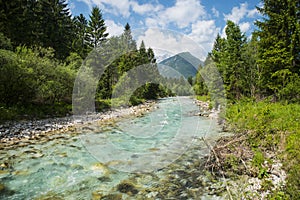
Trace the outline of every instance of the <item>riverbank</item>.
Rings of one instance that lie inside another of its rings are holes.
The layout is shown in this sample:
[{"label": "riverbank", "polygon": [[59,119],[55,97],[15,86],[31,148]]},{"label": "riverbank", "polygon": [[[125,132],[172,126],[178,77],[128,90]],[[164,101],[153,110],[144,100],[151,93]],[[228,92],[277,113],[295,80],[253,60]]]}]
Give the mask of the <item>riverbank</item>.
[{"label": "riverbank", "polygon": [[[201,166],[205,165],[204,156],[209,154],[209,148],[202,139],[202,137],[210,138],[209,144],[213,144],[215,138],[220,136],[219,132],[211,125],[212,120],[206,117],[200,117],[193,115],[199,110],[191,98],[183,98],[180,104],[174,99],[170,98],[160,101],[152,107],[153,111],[142,117],[123,119],[114,124],[111,120],[103,121],[108,126],[101,126],[97,123],[84,125],[78,124],[78,133],[82,133],[79,128],[87,129],[87,133],[73,135],[72,133],[57,134],[23,142],[10,148],[1,149],[0,153],[2,162],[0,167],[2,177],[1,194],[3,199],[25,198],[48,199],[82,198],[99,199],[179,199],[186,199],[190,197],[197,200],[203,190],[217,192],[208,183],[211,179],[206,179]],[[120,157],[118,152],[101,146],[109,143],[114,144],[116,148],[128,148],[129,157]],[[129,173],[117,170],[120,165],[131,165],[138,162],[141,170],[134,170]],[[181,138],[177,137],[174,127],[182,127],[183,123],[185,128]],[[190,134],[196,127],[197,123],[201,123],[201,129],[194,134]],[[127,137],[128,133],[126,127],[132,131],[136,138]],[[147,170],[149,163],[155,163],[155,170]],[[141,127],[149,126],[150,134],[146,134]],[[97,152],[101,153],[99,160],[95,156]],[[153,159],[144,159],[148,153]],[[108,160],[100,157],[110,155]],[[159,109],[154,108],[159,105]],[[151,135],[151,137],[142,137]],[[81,136],[89,136],[87,138]],[[161,156],[161,160],[157,159]]]},{"label": "riverbank", "polygon": [[137,116],[150,111],[155,108],[155,101],[146,101],[145,103],[135,106],[123,108],[117,108],[115,109],[88,115],[80,116],[71,116],[60,118],[53,118],[38,120],[9,121],[6,122],[0,125],[0,139],[1,145],[12,145],[17,143],[21,140],[27,140],[36,139],[48,135],[67,132],[68,131],[75,131],[77,127],[87,124],[97,122],[101,122],[118,119],[129,116]]},{"label": "riverbank", "polygon": [[207,164],[205,168],[214,178],[220,182],[224,182],[224,178],[227,179],[227,192],[221,195],[228,199],[299,199],[300,191],[300,176],[299,171],[300,167],[299,163],[300,159],[299,146],[300,142],[299,121],[300,106],[297,104],[286,104],[266,102],[242,102],[242,101],[227,107],[225,115],[227,130],[234,133],[232,136],[220,138],[212,148],[210,157],[207,157]]}]

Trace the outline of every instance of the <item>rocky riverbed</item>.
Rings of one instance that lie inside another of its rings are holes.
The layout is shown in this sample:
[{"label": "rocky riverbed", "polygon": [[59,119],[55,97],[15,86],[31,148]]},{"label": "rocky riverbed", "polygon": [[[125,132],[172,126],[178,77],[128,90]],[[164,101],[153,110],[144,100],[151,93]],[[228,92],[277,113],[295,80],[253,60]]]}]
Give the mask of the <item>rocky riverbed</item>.
[{"label": "rocky riverbed", "polygon": [[40,137],[51,134],[59,133],[63,133],[67,131],[74,131],[76,127],[89,123],[100,121],[104,121],[116,119],[132,115],[140,115],[146,112],[148,112],[155,108],[155,101],[148,101],[142,104],[135,106],[123,108],[119,108],[98,113],[81,116],[71,116],[60,118],[53,118],[38,120],[12,121],[10,121],[0,124],[0,141],[2,145],[5,143],[10,145],[14,144],[20,140],[25,139],[32,139]]}]

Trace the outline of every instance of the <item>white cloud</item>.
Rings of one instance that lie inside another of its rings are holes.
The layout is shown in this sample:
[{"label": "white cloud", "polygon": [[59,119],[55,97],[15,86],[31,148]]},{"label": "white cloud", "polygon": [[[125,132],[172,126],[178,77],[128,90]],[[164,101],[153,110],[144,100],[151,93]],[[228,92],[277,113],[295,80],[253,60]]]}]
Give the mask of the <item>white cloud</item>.
[{"label": "white cloud", "polygon": [[149,17],[145,19],[146,26],[149,27],[156,27],[163,26],[163,24],[159,23],[161,22],[156,19],[152,17]]},{"label": "white cloud", "polygon": [[120,15],[124,17],[129,17],[130,15],[130,4],[129,0],[121,0],[123,1],[117,0],[78,0],[86,3],[89,7],[91,10],[92,6],[97,6],[101,9],[106,12],[115,14],[116,15]]},{"label": "white cloud", "polygon": [[257,9],[256,8],[252,10],[249,10],[247,16],[247,17],[252,18],[257,17],[255,16],[259,15],[259,13]]},{"label": "white cloud", "polygon": [[124,26],[118,23],[117,25],[113,20],[106,20],[105,22],[107,27],[107,31],[109,34],[109,36],[116,36],[122,34],[124,29]]},{"label": "white cloud", "polygon": [[156,5],[151,4],[147,3],[149,4],[144,4],[140,5],[138,2],[132,1],[131,2],[131,6],[133,11],[141,15],[148,14],[150,13],[148,12],[157,12],[162,9],[163,9],[163,6],[159,4],[155,6]]},{"label": "white cloud", "polygon": [[212,9],[212,12],[215,17],[219,17],[219,12],[214,6]]},{"label": "white cloud", "polygon": [[229,20],[233,21],[233,22],[238,24],[240,20],[246,16],[248,12],[248,8],[247,10],[248,4],[246,3],[242,3],[241,5],[240,3],[240,7],[233,7],[230,14],[224,15],[224,19],[225,21]]},{"label": "white cloud", "polygon": [[215,22],[214,20],[200,20],[193,24],[192,23],[192,28],[191,32],[188,36],[204,48],[207,52],[211,50],[213,46],[214,41],[217,35],[220,31],[220,28],[216,27]]},{"label": "white cloud", "polygon": [[95,4],[97,6],[106,12],[111,13],[117,16],[122,16],[127,18],[131,15],[130,10],[131,9],[136,13],[140,14],[141,15],[145,14],[149,15],[150,12],[157,12],[164,8],[161,4],[156,3],[156,5],[148,3],[144,4],[139,4],[137,0],[77,0],[85,3],[89,6],[90,10]]},{"label": "white cloud", "polygon": [[96,5],[105,12],[113,14],[117,16],[122,16],[126,18],[130,17],[132,11],[145,17],[145,24],[148,26],[154,27],[158,26],[162,27],[166,27],[170,24],[174,24],[180,28],[184,28],[188,27],[202,17],[206,16],[206,12],[204,8],[201,4],[199,0],[177,0],[173,6],[166,8],[157,1],[152,3],[147,3],[141,4],[136,0],[82,0],[78,0],[86,3],[90,8],[94,5]]},{"label": "white cloud", "polygon": [[189,24],[194,22],[200,18],[198,17],[205,16],[206,14],[204,7],[200,4],[200,1],[194,0],[177,0],[174,6],[168,8],[159,14],[159,20],[165,21],[168,23],[174,23],[180,28],[184,28],[188,26],[189,26]]},{"label": "white cloud", "polygon": [[137,38],[137,43],[140,44],[142,40],[144,41],[146,46],[152,48],[157,56],[161,57],[165,55],[163,54],[174,55],[178,53],[188,51],[192,53],[192,54],[200,59],[205,59],[207,52],[204,48],[191,38],[181,33],[169,30],[163,29],[154,28],[150,28],[143,32],[144,33],[138,35]]},{"label": "white cloud", "polygon": [[240,24],[239,25],[241,32],[245,32],[244,33],[248,31],[250,28],[250,23],[248,22],[244,22]]},{"label": "white cloud", "polygon": [[225,25],[221,32],[221,37],[223,38],[227,38],[226,33],[226,31],[227,25]]}]

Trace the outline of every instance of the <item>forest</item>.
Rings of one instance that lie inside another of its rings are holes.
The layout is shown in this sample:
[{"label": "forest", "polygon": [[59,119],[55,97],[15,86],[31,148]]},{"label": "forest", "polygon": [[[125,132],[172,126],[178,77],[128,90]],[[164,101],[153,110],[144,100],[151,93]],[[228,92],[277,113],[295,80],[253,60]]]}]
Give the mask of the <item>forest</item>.
[{"label": "forest", "polygon": [[[265,179],[269,176],[268,168],[265,164],[277,158],[282,162],[287,173],[287,184],[282,188],[275,191],[268,195],[266,199],[300,199],[300,193],[300,125],[299,121],[300,115],[299,109],[300,93],[300,2],[285,0],[263,0],[264,6],[257,9],[263,18],[255,22],[257,29],[252,34],[251,38],[247,38],[241,31],[238,25],[228,20],[225,31],[226,37],[217,36],[212,50],[207,57],[204,66],[199,70],[195,81],[194,90],[200,99],[211,99],[211,108],[220,106],[226,107],[223,117],[227,122],[227,130],[232,131],[237,134],[230,140],[238,140],[242,137],[247,137],[244,141],[251,150],[253,157],[249,160],[245,155],[225,156],[223,163],[225,171],[230,172],[240,173],[238,166],[244,166],[245,162],[256,172],[250,172],[247,168],[245,174],[249,173],[263,181],[264,185],[263,192],[273,185]],[[228,152],[236,152],[247,149],[240,147],[241,143],[230,144]],[[270,158],[270,152],[275,152],[275,158]]]},{"label": "forest", "polygon": [[[78,16],[71,16],[67,3],[61,0],[49,1],[45,0],[37,1],[20,0],[16,1],[1,1],[0,14],[0,55],[1,59],[0,78],[0,105],[1,115],[0,120],[19,119],[30,117],[36,118],[54,116],[63,116],[72,111],[72,95],[74,82],[79,69],[84,61],[92,50],[110,44],[110,49],[114,49],[120,56],[111,62],[99,81],[95,101],[98,110],[109,107],[113,88],[124,73],[139,65],[152,64],[153,70],[157,69],[154,51],[150,48],[146,49],[143,41],[138,48],[136,42],[132,37],[130,25],[126,24],[122,35],[109,37],[102,12],[97,6],[93,8],[87,20],[82,13]],[[140,103],[146,99],[154,99],[160,96],[166,96],[170,91],[157,84],[147,83],[132,94],[130,101],[131,106]]]}]

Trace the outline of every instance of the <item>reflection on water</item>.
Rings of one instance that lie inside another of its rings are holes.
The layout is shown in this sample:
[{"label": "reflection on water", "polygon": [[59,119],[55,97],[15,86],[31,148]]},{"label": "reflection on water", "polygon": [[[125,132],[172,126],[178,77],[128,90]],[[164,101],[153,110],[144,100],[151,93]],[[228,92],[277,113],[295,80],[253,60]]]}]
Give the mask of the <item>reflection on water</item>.
[{"label": "reflection on water", "polygon": [[113,124],[104,126],[96,123],[90,125],[85,129],[81,127],[84,132],[78,134],[66,133],[62,135],[49,136],[46,142],[41,143],[37,141],[25,146],[14,149],[4,149],[0,151],[0,199],[45,199],[49,198],[58,199],[90,199],[98,195],[97,191],[106,194],[123,180],[127,179],[131,176],[130,172],[143,172],[160,173],[157,171],[177,159],[186,149],[190,145],[194,138],[217,133],[214,129],[214,121],[192,115],[198,109],[189,98],[169,98],[160,100],[157,109],[141,117],[124,119]]}]

